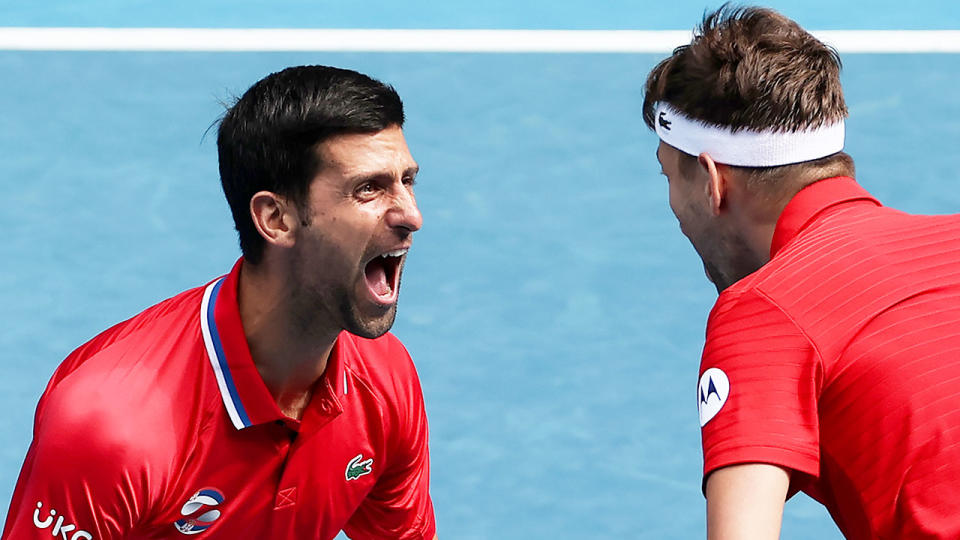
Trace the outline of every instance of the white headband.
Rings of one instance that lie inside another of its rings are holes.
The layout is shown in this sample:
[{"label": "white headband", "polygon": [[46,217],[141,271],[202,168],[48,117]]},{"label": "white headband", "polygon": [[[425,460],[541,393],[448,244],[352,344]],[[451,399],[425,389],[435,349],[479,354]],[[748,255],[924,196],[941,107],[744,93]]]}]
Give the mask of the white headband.
[{"label": "white headband", "polygon": [[845,131],[843,120],[814,129],[796,132],[757,131],[745,130],[734,132],[729,128],[705,123],[688,117],[666,103],[659,102],[656,109],[655,128],[657,134],[662,141],[694,157],[705,151],[716,162],[729,165],[748,167],[769,167],[792,164],[825,157],[843,150]]}]

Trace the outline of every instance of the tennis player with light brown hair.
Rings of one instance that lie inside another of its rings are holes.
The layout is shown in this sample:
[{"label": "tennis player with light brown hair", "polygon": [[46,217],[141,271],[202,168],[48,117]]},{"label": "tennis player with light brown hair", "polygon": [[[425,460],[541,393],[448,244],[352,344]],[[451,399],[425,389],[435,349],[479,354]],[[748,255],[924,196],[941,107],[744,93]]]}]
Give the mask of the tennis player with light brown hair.
[{"label": "tennis player with light brown hair", "polygon": [[720,294],[708,320],[697,391],[703,448],[708,538],[765,540],[779,536],[784,500],[801,490],[823,503],[848,539],[960,539],[960,216],[914,216],[884,206],[854,180],[853,160],[843,152],[847,111],[840,82],[839,55],[784,16],[767,9],[725,7],[706,16],[690,44],[677,49],[648,75],[643,119],[660,137],[657,157],[668,180],[670,206]]}]

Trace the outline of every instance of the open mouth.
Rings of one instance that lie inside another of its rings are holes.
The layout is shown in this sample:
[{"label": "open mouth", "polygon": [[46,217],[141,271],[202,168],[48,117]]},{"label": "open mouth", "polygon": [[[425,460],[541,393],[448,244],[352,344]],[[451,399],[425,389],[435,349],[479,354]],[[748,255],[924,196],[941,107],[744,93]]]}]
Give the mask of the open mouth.
[{"label": "open mouth", "polygon": [[386,305],[394,303],[398,295],[400,269],[403,257],[407,252],[407,248],[381,254],[368,262],[364,270],[366,284],[376,302]]}]

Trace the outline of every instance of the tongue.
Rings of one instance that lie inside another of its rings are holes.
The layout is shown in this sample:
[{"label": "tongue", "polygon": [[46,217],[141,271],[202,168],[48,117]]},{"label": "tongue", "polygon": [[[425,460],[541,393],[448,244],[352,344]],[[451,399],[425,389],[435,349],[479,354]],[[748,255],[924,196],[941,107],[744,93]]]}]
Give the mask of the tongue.
[{"label": "tongue", "polygon": [[391,290],[390,284],[387,282],[387,278],[385,268],[382,262],[378,260],[374,260],[369,263],[365,270],[366,281],[369,288],[378,296],[386,296],[390,294]]}]

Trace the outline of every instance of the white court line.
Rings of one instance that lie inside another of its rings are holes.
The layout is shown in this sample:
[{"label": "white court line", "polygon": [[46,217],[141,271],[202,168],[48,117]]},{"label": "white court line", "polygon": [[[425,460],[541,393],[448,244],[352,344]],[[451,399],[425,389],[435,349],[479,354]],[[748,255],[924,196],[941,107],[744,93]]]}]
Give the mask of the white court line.
[{"label": "white court line", "polygon": [[[364,29],[220,29],[198,28],[82,28],[0,27],[0,50],[67,51],[181,51],[235,52],[252,51],[440,52],[515,53],[665,53],[690,40],[690,30],[448,30]],[[837,30],[812,32],[843,53],[960,53],[960,30]]]}]

